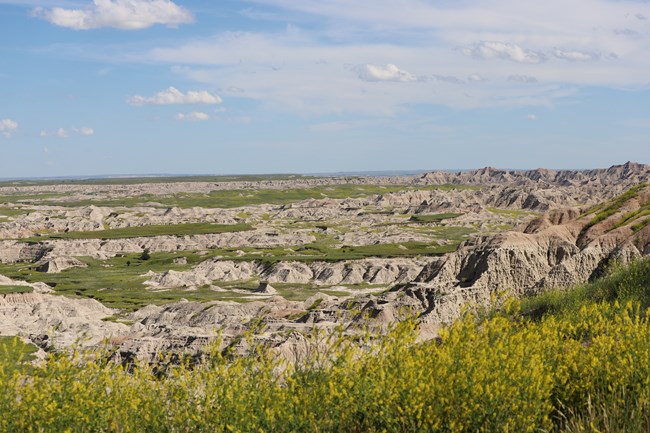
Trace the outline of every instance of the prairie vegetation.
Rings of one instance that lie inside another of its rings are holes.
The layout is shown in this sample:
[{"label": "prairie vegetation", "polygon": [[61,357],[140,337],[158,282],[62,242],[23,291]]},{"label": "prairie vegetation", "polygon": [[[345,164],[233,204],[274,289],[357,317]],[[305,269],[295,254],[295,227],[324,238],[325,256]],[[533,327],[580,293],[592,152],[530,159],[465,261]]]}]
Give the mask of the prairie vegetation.
[{"label": "prairie vegetation", "polygon": [[510,301],[487,315],[466,314],[461,320],[441,331],[439,340],[416,344],[416,322],[405,321],[383,337],[354,338],[313,336],[315,340],[329,338],[325,349],[309,351],[302,362],[287,365],[261,346],[244,358],[215,348],[199,361],[121,366],[107,361],[104,352],[53,355],[45,364],[23,372],[0,364],[0,431],[184,432],[249,431],[393,432],[408,431],[447,432],[573,432],[584,431],[633,432],[650,430],[650,323],[645,309],[650,298],[650,261],[646,260],[616,270],[595,283],[555,292],[524,302]]},{"label": "prairie vegetation", "polygon": [[33,291],[32,287],[27,286],[11,285],[0,285],[0,295],[4,294],[17,293],[29,293]]},{"label": "prairie vegetation", "polygon": [[194,207],[217,208],[235,208],[262,204],[281,205],[309,199],[320,199],[327,198],[334,199],[357,198],[400,191],[415,190],[426,190],[481,189],[477,186],[455,185],[443,185],[411,187],[403,185],[343,184],[336,185],[321,185],[308,188],[214,190],[207,193],[180,193],[163,196],[148,194],[131,197],[63,200],[64,194],[48,193],[37,193],[30,195],[12,195],[0,196],[0,203],[17,203],[33,205],[55,205],[69,207],[78,207],[91,205],[113,207],[132,207],[141,205],[145,203],[154,203],[160,207],[171,207],[190,208]]},{"label": "prairie vegetation", "polygon": [[[612,200],[590,208],[583,216],[584,217],[591,215],[594,215],[584,229],[585,230],[593,226],[620,211],[622,205],[631,199],[637,197],[640,191],[647,187],[647,184],[641,183],[629,189]],[[625,215],[621,220],[621,225],[647,214],[648,208],[648,203],[646,203],[642,208],[630,215]]]}]

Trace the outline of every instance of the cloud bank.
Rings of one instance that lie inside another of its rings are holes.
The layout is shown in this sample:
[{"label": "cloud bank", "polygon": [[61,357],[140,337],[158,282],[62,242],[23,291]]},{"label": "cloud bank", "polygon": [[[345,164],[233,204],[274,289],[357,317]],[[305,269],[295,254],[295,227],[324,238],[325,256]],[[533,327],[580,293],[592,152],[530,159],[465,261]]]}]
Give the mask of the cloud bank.
[{"label": "cloud bank", "polygon": [[[503,106],[555,106],[562,98],[573,97],[585,87],[647,89],[650,85],[647,72],[650,68],[650,29],[646,17],[650,16],[650,3],[627,0],[575,0],[571,7],[584,15],[568,14],[563,0],[547,0],[543,3],[490,0],[439,3],[419,0],[405,0],[398,4],[388,0],[328,1],[249,0],[256,13],[240,15],[247,18],[246,27],[257,31],[217,31],[211,35],[158,42],[147,48],[125,47],[123,61],[167,66],[183,82],[190,82],[195,89],[222,89],[218,93],[233,99],[253,102],[263,110],[288,111],[302,115],[326,115],[365,114],[387,116],[424,104],[463,108]],[[126,98],[130,105],[219,104],[222,98],[205,90],[186,92],[172,87],[152,95],[139,94]],[[290,17],[291,24],[282,29],[278,24],[278,17]]]},{"label": "cloud bank", "polygon": [[219,104],[223,101],[218,95],[210,93],[206,91],[190,91],[183,93],[174,87],[170,87],[160,92],[159,92],[152,96],[148,97],[137,95],[131,96],[127,98],[127,103],[137,106],[148,105],[163,105],[186,104]]},{"label": "cloud bank", "polygon": [[192,14],[184,8],[169,0],[94,0],[93,5],[83,9],[68,9],[57,7],[50,9],[38,7],[33,10],[33,15],[40,17],[55,25],[76,30],[86,30],[106,27],[127,30],[133,30],[144,29],[159,24],[173,27],[192,22],[193,18]]},{"label": "cloud bank", "polygon": [[395,64],[388,64],[385,66],[380,66],[369,64],[364,65],[360,65],[354,68],[357,73],[359,78],[365,81],[389,81],[406,82],[417,81],[420,79],[409,72],[399,69]]},{"label": "cloud bank", "polygon": [[11,119],[5,118],[7,119],[0,119],[0,133],[5,136],[5,137],[10,138],[12,134],[18,127],[18,123],[15,121]]},{"label": "cloud bank", "polygon": [[177,113],[175,116],[176,120],[183,121],[203,121],[208,120],[211,118],[210,117],[207,113],[203,112],[193,111],[194,112],[184,113]]},{"label": "cloud bank", "polygon": [[535,64],[544,61],[545,57],[543,53],[525,49],[516,44],[496,41],[482,41],[470,47],[465,47],[461,50],[463,54],[481,59],[503,59],[521,63],[528,63]]},{"label": "cloud bank", "polygon": [[88,136],[93,136],[95,132],[93,128],[89,127],[79,127],[81,128],[74,127],[69,130],[61,127],[53,131],[43,130],[40,131],[40,137],[56,137],[66,139],[70,137],[71,133],[81,136],[90,137]]}]

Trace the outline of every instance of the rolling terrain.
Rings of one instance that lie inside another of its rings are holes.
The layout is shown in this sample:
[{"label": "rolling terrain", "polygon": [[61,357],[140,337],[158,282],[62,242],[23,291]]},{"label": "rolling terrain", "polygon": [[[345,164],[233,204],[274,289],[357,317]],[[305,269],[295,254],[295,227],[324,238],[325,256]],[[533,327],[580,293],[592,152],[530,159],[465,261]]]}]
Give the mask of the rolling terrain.
[{"label": "rolling terrain", "polygon": [[594,280],[613,262],[626,262],[650,254],[650,165],[630,163],[599,170],[548,170],[512,171],[489,168],[459,173],[434,172],[416,176],[384,177],[237,179],[202,178],[156,182],[3,183],[0,188],[0,335],[19,336],[47,351],[76,344],[93,345],[108,337],[121,356],[150,357],[161,351],[197,351],[219,334],[245,352],[240,335],[255,327],[256,338],[289,355],[313,329],[331,330],[341,326],[353,333],[361,321],[373,322],[380,329],[413,313],[419,318],[421,339],[436,337],[439,328],[454,321],[466,305],[487,305],[507,296],[526,297],[554,287]]}]

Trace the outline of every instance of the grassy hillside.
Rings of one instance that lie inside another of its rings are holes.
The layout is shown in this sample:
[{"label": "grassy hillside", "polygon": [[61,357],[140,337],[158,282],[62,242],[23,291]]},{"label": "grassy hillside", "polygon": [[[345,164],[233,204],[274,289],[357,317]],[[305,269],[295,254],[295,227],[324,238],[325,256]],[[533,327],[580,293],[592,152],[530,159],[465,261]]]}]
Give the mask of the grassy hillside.
[{"label": "grassy hillside", "polygon": [[650,325],[645,308],[650,298],[650,261],[646,260],[619,269],[597,282],[564,292],[554,292],[520,304],[511,302],[501,311],[481,320],[469,314],[441,333],[439,341],[415,344],[415,323],[405,322],[381,340],[336,338],[327,350],[314,350],[305,362],[297,366],[280,365],[267,350],[260,349],[251,357],[237,358],[215,351],[200,365],[171,367],[153,374],[152,367],[142,365],[130,371],[87,355],[55,356],[45,365],[29,372],[29,379],[0,367],[0,431],[189,432],[285,432],[308,431],[331,432],[579,432],[637,432],[650,430]]}]

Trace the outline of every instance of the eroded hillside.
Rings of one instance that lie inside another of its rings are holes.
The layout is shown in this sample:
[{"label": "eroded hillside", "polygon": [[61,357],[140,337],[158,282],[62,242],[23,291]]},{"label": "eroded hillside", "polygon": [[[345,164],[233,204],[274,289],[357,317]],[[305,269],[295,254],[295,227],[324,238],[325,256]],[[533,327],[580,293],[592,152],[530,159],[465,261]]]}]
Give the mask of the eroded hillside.
[{"label": "eroded hillside", "polygon": [[407,311],[420,315],[424,337],[434,336],[438,325],[452,321],[466,302],[485,303],[504,291],[520,297],[549,287],[588,280],[601,273],[612,260],[626,261],[649,253],[650,189],[650,166],[630,163],[601,170],[577,171],[532,170],[523,172],[486,169],[458,173],[436,172],[413,177],[228,179],[156,182],[112,181],[0,185],[0,335],[21,335],[45,348],[68,346],[80,340],[88,345],[109,337],[121,352],[147,356],[159,350],[196,350],[218,333],[233,339],[256,323],[258,336],[289,352],[314,327],[329,329],[341,325],[353,328],[360,317],[370,317],[380,326],[399,319]]}]

